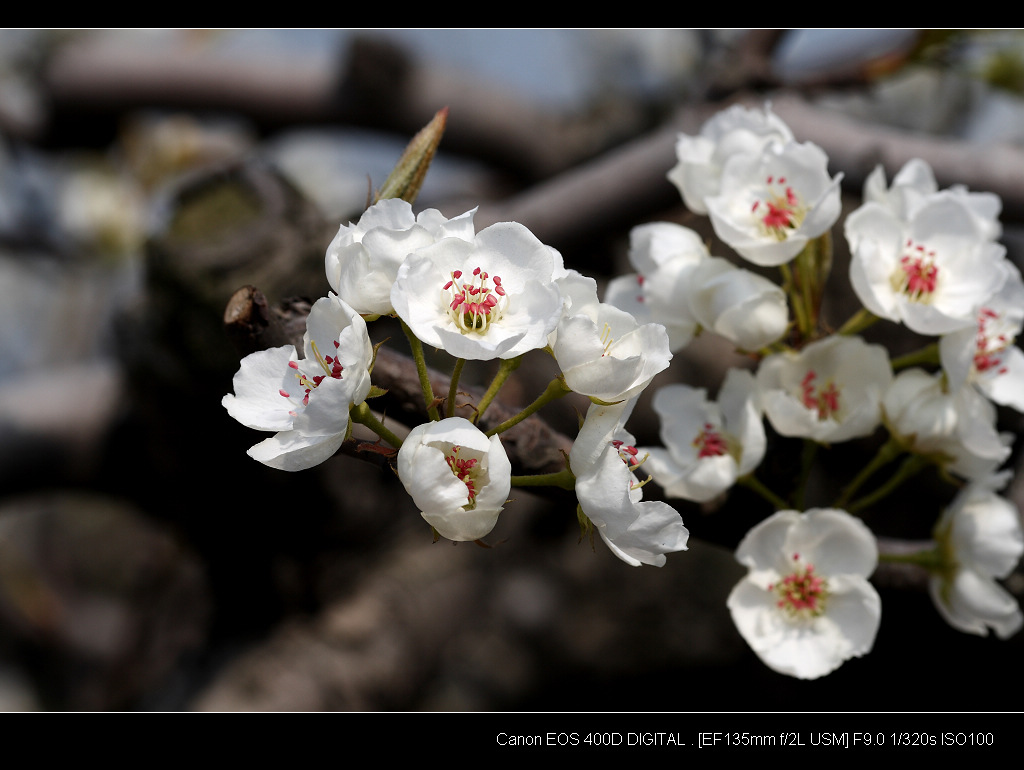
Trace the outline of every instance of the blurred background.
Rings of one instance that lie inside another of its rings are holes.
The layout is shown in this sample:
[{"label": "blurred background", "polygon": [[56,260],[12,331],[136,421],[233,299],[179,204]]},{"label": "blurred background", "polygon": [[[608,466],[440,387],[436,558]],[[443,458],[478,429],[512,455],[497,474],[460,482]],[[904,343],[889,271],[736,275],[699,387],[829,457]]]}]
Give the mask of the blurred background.
[{"label": "blurred background", "polygon": [[[688,213],[665,175],[675,162],[674,141],[730,103],[771,104],[799,139],[820,143],[843,178],[846,211],[858,205],[863,179],[880,162],[890,177],[912,156],[929,160],[942,187],[957,183],[1003,196],[1004,245],[1019,267],[1024,253],[1024,35],[1009,30],[10,30],[0,31],[0,710],[340,710],[679,711],[1018,710],[1024,641],[965,636],[945,625],[912,575],[878,574],[884,616],[874,652],[813,683],[790,680],[765,668],[734,630],[724,600],[744,572],[731,553],[747,526],[766,514],[763,504],[739,491],[718,507],[675,502],[694,538],[662,568],[633,568],[579,537],[573,502],[517,492],[486,547],[431,541],[430,532],[393,474],[342,455],[299,475],[265,469],[244,452],[264,437],[231,421],[220,404],[240,360],[223,327],[224,305],[239,286],[255,284],[271,303],[326,294],[323,254],[340,224],[356,219],[413,134],[447,105],[448,128],[417,204],[453,216],[478,205],[477,224],[519,220],[600,285],[626,271],[629,228],[655,219],[683,223],[715,241],[706,220]],[[715,390],[726,368],[743,360],[704,334],[654,382],[629,426],[643,444],[659,441],[648,405],[654,388],[675,380]],[[926,476],[870,523],[881,536],[925,539],[950,490]],[[825,452],[818,485],[850,476],[878,444],[877,437]],[[827,315],[836,326],[854,310],[839,224]],[[526,362],[501,396],[510,402],[529,403],[553,374],[544,358]],[[799,460],[793,446],[775,437],[763,472],[782,479]],[[552,426],[572,437],[583,402],[569,399],[544,414]],[[880,323],[868,336],[900,353],[921,344]],[[383,322],[370,335],[404,352],[404,340]],[[1021,415],[1000,411],[1000,427],[1020,435]],[[467,383],[486,383],[491,371],[467,368]],[[1018,597],[1024,594],[1024,573],[1005,582]]]}]

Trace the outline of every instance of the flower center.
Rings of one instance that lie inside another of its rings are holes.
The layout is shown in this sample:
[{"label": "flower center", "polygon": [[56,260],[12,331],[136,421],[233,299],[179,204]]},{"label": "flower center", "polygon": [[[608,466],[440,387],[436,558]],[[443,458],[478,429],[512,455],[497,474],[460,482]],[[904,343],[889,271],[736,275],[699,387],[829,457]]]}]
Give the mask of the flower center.
[{"label": "flower center", "polygon": [[840,392],[836,387],[834,382],[830,380],[816,390],[814,384],[817,374],[810,369],[801,382],[801,393],[802,403],[809,409],[816,410],[819,421],[835,416],[840,407],[839,402]]},{"label": "flower center", "polygon": [[1006,333],[1006,324],[1000,324],[1001,317],[997,312],[989,308],[983,308],[979,314],[978,329],[976,340],[976,351],[973,359],[975,368],[979,373],[986,372],[992,372],[996,374],[1004,374],[1007,370],[1003,363],[1002,355],[1006,348],[1014,342],[1014,335]]},{"label": "flower center", "polygon": [[[620,457],[626,465],[632,471],[637,470],[647,459],[648,455],[638,459],[639,451],[637,447],[631,445],[627,445],[621,440],[611,440],[612,446],[616,448]],[[649,475],[644,481],[635,481],[632,475],[630,477],[630,489],[638,489],[643,487],[647,483],[653,479]]]},{"label": "flower center", "polygon": [[727,454],[729,449],[729,444],[723,434],[717,431],[711,423],[705,423],[703,427],[691,444],[698,450],[698,458],[703,458],[721,456]]},{"label": "flower center", "polygon": [[795,570],[784,577],[777,583],[768,585],[768,589],[777,595],[776,606],[789,618],[795,620],[804,620],[820,616],[825,612],[825,607],[829,593],[827,580],[815,574],[813,564],[802,564],[799,556],[796,552],[793,556]]},{"label": "flower center", "polygon": [[930,303],[937,288],[939,273],[939,269],[935,262],[936,253],[920,244],[914,244],[913,240],[908,240],[898,266],[890,279],[894,292],[903,294],[911,301],[926,304]]},{"label": "flower center", "polygon": [[[343,367],[335,356],[322,356],[315,341],[311,341],[310,344],[315,360],[323,370],[324,374],[310,376],[300,370],[298,361],[290,361],[288,366],[296,371],[295,376],[299,383],[300,388],[304,390],[301,400],[303,406],[308,405],[309,394],[327,377],[342,379]],[[285,398],[291,398],[291,394],[282,388],[278,393]],[[337,350],[340,345],[339,341],[334,341],[334,346]]]},{"label": "flower center", "polygon": [[785,177],[776,178],[769,176],[766,180],[766,198],[755,200],[751,210],[764,233],[780,241],[784,241],[792,231],[798,228],[803,221],[809,209],[791,186],[787,185]]},{"label": "flower center", "polygon": [[501,318],[508,301],[499,276],[492,276],[478,267],[473,270],[471,277],[464,279],[462,270],[452,271],[451,278],[443,287],[443,291],[448,292],[450,298],[447,313],[462,333],[472,332],[485,333],[492,322]]},{"label": "flower center", "polygon": [[466,485],[469,497],[469,501],[464,509],[470,510],[475,507],[476,487],[476,477],[478,470],[478,459],[458,458],[462,446],[454,445],[452,449],[452,454],[446,456],[446,460],[454,475]]}]

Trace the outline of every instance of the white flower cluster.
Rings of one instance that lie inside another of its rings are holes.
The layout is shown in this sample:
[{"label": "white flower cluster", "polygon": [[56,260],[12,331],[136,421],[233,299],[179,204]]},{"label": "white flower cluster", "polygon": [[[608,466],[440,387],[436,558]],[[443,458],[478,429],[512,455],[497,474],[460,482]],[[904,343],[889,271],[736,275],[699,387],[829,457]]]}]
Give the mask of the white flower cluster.
[{"label": "white flower cluster", "polygon": [[[917,159],[907,164],[888,187],[881,167],[866,180],[863,205],[848,216],[843,229],[851,252],[850,282],[865,310],[835,334],[819,318],[822,253],[830,248],[829,231],[839,219],[839,176],[829,177],[826,154],[811,143],[797,143],[788,127],[772,112],[733,107],[712,118],[697,136],[679,136],[676,165],[668,174],[691,212],[708,216],[715,234],[743,260],[759,267],[779,266],[780,284],[710,253],[696,232],[672,223],[648,223],[632,230],[629,257],[635,273],[612,280],[605,299],[644,320],[663,323],[676,353],[703,330],[720,335],[759,361],[756,372],[730,369],[714,401],[701,389],[673,383],[653,396],[664,447],[644,447],[650,473],[668,497],[707,503],[742,481],[763,492],[779,512],[748,532],[736,555],[751,571],[728,601],[739,631],[770,668],[801,678],[815,678],[870,650],[880,618],[880,600],[867,581],[879,557],[869,528],[841,506],[798,513],[753,476],[766,452],[765,418],[777,434],[824,446],[873,435],[884,426],[891,438],[877,466],[907,453],[906,474],[930,462],[970,483],[937,523],[934,548],[922,560],[932,571],[932,594],[941,613],[959,630],[1008,636],[1023,623],[1016,601],[993,581],[1008,574],[1024,551],[1024,538],[1016,508],[995,492],[1007,478],[994,475],[1009,456],[1011,437],[997,431],[995,403],[1024,411],[1024,356],[1014,342],[1024,323],[1024,283],[997,240],[1001,233],[999,197],[958,187],[940,190],[928,165]],[[885,347],[864,341],[858,330],[882,318],[934,339],[922,356],[892,362]],[[879,468],[870,468],[849,492]]]},{"label": "white flower cluster", "polygon": [[[1024,534],[1016,507],[996,492],[1006,484],[1011,437],[996,430],[996,404],[1024,411],[1024,356],[1014,343],[1024,324],[1024,282],[1000,245],[999,198],[957,187],[940,190],[927,163],[911,160],[888,185],[880,168],[866,180],[863,205],[847,217],[843,229],[852,256],[848,279],[863,308],[835,332],[821,317],[821,297],[831,261],[831,232],[840,215],[840,175],[830,176],[825,152],[809,142],[800,143],[773,112],[734,107],[711,119],[698,136],[679,137],[676,166],[667,173],[692,213],[708,216],[715,233],[740,259],[713,256],[695,231],[670,222],[647,223],[631,231],[629,257],[635,273],[614,278],[600,302],[596,281],[564,266],[561,255],[517,222],[500,223],[475,231],[473,210],[452,219],[394,198],[378,201],[353,224],[343,225],[326,253],[325,269],[332,292],[315,303],[308,318],[302,358],[291,345],[246,356],[222,404],[242,424],[275,434],[248,450],[252,457],[277,469],[300,470],[322,463],[342,446],[357,420],[392,446],[397,475],[435,534],[457,541],[480,540],[493,530],[514,486],[549,484],[575,489],[581,526],[598,534],[616,556],[630,565],[664,565],[666,554],[687,549],[688,533],[676,508],[661,500],[643,500],[643,484],[652,479],[668,496],[707,504],[743,483],[772,503],[772,512],[744,536],[735,557],[750,570],[727,600],[738,631],[767,665],[783,674],[814,679],[871,650],[881,617],[881,601],[867,579],[886,554],[857,515],[929,463],[967,484],[934,525],[934,541],[917,562],[931,571],[932,596],[941,614],[958,630],[1009,636],[1024,624],[1017,602],[998,585],[1024,553]],[[885,431],[889,436],[876,458],[849,482],[835,502],[801,512],[807,483],[783,496],[755,476],[770,444],[765,420],[775,433],[825,447]],[[366,324],[384,314],[398,317],[410,339],[424,390],[425,421],[400,440],[368,408],[374,354]],[[664,446],[640,447],[625,426],[641,394],[699,332],[721,335],[757,365],[728,371],[714,399],[706,390],[669,384],[652,396]],[[572,391],[592,400],[562,472],[515,477],[500,434],[554,399]],[[424,372],[423,343],[456,358],[451,395],[465,360],[496,361],[500,371],[471,420],[453,416],[454,406],[434,397]],[[475,423],[521,356],[542,350],[555,357],[560,375],[531,406],[486,433]],[[858,332],[881,318],[933,339],[919,353],[891,360],[885,347],[867,342]],[[888,481],[857,498],[862,486],[901,455],[904,462]],[[768,268],[779,268],[780,282],[765,277]]]},{"label": "white flower cluster", "polygon": [[[399,199],[383,199],[366,210],[357,223],[342,226],[326,252],[325,267],[332,293],[317,302],[309,315],[303,359],[289,346],[255,353],[243,359],[231,393],[222,400],[230,415],[249,427],[277,433],[248,451],[256,459],[275,468],[298,471],[321,463],[337,451],[349,433],[351,416],[369,395],[373,353],[364,318],[395,314],[419,341],[463,360],[509,360],[546,348],[559,363],[564,389],[591,397],[596,403],[574,446],[568,478],[573,480],[583,513],[614,553],[629,564],[664,564],[666,553],[686,549],[688,533],[678,512],[665,502],[642,502],[642,482],[633,473],[642,460],[622,426],[638,394],[670,363],[669,335],[661,324],[638,322],[631,314],[598,300],[596,281],[564,268],[561,255],[516,222],[499,223],[475,232],[472,211],[450,220],[433,209],[414,214],[411,204]],[[404,441],[394,438],[397,474],[424,518],[439,535],[457,541],[477,540],[492,532],[513,484],[512,466],[499,435],[487,435],[472,421],[452,416],[415,426]]]}]

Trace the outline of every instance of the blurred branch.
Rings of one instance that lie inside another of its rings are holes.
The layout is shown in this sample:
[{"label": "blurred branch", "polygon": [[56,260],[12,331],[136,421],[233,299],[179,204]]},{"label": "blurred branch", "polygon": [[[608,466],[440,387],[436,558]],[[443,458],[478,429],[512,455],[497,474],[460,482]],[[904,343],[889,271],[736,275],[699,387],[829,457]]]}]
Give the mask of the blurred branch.
[{"label": "blurred branch", "polygon": [[[500,221],[519,221],[531,229],[541,240],[561,248],[576,241],[633,224],[654,212],[679,203],[679,193],[665,177],[676,161],[674,146],[679,133],[697,134],[706,120],[723,108],[722,103],[707,103],[681,109],[665,127],[535,186],[517,196],[492,204],[482,205],[475,220],[480,227]],[[813,104],[792,93],[782,92],[765,98],[745,97],[738,102],[760,108],[769,100],[773,109],[791,128],[798,140],[816,142],[828,154],[832,171],[844,171],[844,186],[859,194],[866,176],[881,162],[890,178],[911,158],[920,157],[931,165],[940,184],[965,183],[971,190],[993,192],[1002,197],[1004,219],[1024,218],[1024,150],[1008,145],[974,145],[963,141],[915,134],[860,121]]]}]

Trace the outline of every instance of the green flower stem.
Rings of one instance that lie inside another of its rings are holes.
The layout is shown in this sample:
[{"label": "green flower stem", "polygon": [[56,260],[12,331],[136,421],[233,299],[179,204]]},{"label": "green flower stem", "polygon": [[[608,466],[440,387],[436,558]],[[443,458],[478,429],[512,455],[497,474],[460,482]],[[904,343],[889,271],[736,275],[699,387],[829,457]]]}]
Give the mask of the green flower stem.
[{"label": "green flower stem", "polygon": [[846,505],[856,491],[873,475],[882,467],[898,457],[903,451],[898,441],[891,437],[879,450],[873,459],[869,462],[843,491],[840,496],[833,505],[834,508],[846,509]]},{"label": "green flower stem", "polygon": [[909,551],[902,550],[898,551],[892,551],[884,549],[884,543],[879,541],[879,562],[899,564],[913,564],[933,571],[942,570],[946,565],[940,547],[934,542],[923,543],[917,550]]},{"label": "green flower stem", "polygon": [[856,513],[874,504],[885,497],[897,488],[905,481],[917,473],[930,463],[927,459],[919,455],[911,455],[905,459],[895,474],[884,484],[872,493],[850,504],[846,509],[848,513]]},{"label": "green flower stem", "polygon": [[553,486],[562,488],[572,492],[575,488],[575,477],[569,469],[566,468],[558,472],[546,474],[511,476],[511,486],[516,487],[543,486]]},{"label": "green flower stem", "polygon": [[416,367],[428,416],[433,421],[441,420],[438,412],[424,356],[422,344],[405,322],[400,320],[402,329],[408,339]]},{"label": "green flower stem", "polygon": [[456,361],[451,377],[450,384],[446,406],[446,417],[450,418],[454,416],[456,398],[458,385],[466,359],[459,358]]},{"label": "green flower stem", "polygon": [[520,365],[522,355],[511,359],[501,359],[499,368],[492,381],[477,407],[473,420],[474,424],[478,422],[487,408],[497,395],[504,383],[515,369]]},{"label": "green flower stem", "polygon": [[798,486],[794,497],[797,510],[804,510],[807,485],[818,448],[818,443],[809,439],[804,439],[801,460],[801,471]]},{"label": "green flower stem", "polygon": [[397,449],[401,447],[403,442],[378,419],[372,412],[365,402],[351,408],[350,415],[353,422],[363,425],[371,429],[381,438],[386,441],[393,447]]},{"label": "green flower stem", "polygon": [[816,265],[824,256],[824,250],[831,250],[829,245],[821,242],[817,239],[811,239],[795,258],[796,289],[798,293],[797,298],[803,305],[803,315],[806,320],[806,329],[802,330],[805,340],[814,334],[817,324],[818,302],[820,295],[820,282],[817,273]]},{"label": "green flower stem", "polygon": [[796,325],[801,337],[806,339],[810,334],[810,320],[807,315],[804,301],[797,289],[792,272],[788,264],[784,264],[779,266],[783,277],[785,290],[789,298],[789,302],[795,316]]},{"label": "green flower stem", "polygon": [[892,360],[891,364],[894,371],[916,365],[940,364],[940,358],[938,343],[932,343],[922,348]]},{"label": "green flower stem", "polygon": [[543,393],[531,404],[517,414],[486,432],[487,437],[499,434],[511,428],[535,413],[548,403],[572,392],[565,383],[561,376],[553,379],[548,385]]},{"label": "green flower stem", "polygon": [[776,511],[788,509],[792,507],[784,500],[769,489],[752,474],[737,478],[737,483],[747,487],[755,492],[774,506]]},{"label": "green flower stem", "polygon": [[836,334],[851,335],[859,333],[880,319],[870,311],[865,308],[861,308],[843,324]]}]

